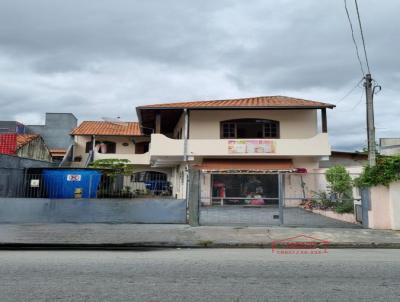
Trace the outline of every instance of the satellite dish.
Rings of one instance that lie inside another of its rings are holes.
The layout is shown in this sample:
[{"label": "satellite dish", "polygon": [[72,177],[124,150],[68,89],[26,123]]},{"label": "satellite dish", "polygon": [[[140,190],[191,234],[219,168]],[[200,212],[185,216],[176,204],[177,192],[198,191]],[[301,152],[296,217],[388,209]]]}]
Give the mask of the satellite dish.
[{"label": "satellite dish", "polygon": [[120,118],[120,117],[115,118],[109,117],[102,117],[103,120],[110,123],[120,126],[128,126],[128,123],[126,122],[121,121]]}]

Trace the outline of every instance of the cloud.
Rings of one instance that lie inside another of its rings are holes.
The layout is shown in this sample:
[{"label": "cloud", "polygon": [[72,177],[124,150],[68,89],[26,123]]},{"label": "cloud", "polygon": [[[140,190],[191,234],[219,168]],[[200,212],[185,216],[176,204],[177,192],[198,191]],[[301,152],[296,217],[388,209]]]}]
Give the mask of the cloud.
[{"label": "cloud", "polygon": [[[135,119],[134,106],[156,102],[179,100],[229,98],[262,95],[286,95],[336,103],[361,77],[342,1],[306,1],[285,0],[272,2],[259,0],[247,1],[222,0],[218,1],[154,0],[92,0],[84,1],[38,0],[34,1],[2,0],[0,7],[0,119],[18,119],[26,123],[37,122],[47,112],[62,111],[75,113],[80,119],[98,119],[104,115]],[[360,6],[373,76],[384,88],[376,98],[376,114],[377,136],[399,136],[399,126],[396,120],[400,110],[398,84],[400,76],[397,54],[400,22],[397,16],[400,6],[399,1],[389,0],[383,5],[377,0],[365,0]],[[339,149],[356,149],[365,145],[365,120],[364,104],[360,99],[361,87],[339,104],[338,108],[329,112],[329,122],[332,144]],[[354,8],[349,5],[354,18]]]}]

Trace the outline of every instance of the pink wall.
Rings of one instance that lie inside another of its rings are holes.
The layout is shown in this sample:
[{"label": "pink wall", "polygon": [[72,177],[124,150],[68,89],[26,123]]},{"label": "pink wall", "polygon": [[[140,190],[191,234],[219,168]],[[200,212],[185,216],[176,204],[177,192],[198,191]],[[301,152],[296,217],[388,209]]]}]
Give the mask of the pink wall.
[{"label": "pink wall", "polygon": [[379,186],[371,188],[371,209],[369,212],[369,227],[375,229],[391,229],[390,208],[390,200],[389,189],[384,186]]}]

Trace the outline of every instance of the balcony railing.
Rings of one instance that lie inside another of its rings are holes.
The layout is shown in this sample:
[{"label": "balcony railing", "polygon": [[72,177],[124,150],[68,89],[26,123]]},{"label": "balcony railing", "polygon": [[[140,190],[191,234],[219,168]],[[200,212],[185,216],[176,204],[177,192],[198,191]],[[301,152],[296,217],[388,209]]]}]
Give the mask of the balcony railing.
[{"label": "balcony railing", "polygon": [[[328,139],[328,134],[324,133],[320,133],[311,138],[289,139],[188,139],[188,156],[194,156],[257,156],[329,156],[331,151]],[[168,138],[160,134],[153,134],[151,138],[151,144],[150,153],[151,157],[170,156],[170,157],[183,156],[184,148],[184,140],[177,140]]]}]

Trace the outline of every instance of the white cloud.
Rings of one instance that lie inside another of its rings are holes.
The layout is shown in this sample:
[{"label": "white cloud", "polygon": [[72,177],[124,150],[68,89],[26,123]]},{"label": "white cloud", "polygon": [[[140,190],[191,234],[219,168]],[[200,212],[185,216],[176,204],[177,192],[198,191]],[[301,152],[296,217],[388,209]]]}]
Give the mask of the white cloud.
[{"label": "white cloud", "polygon": [[[342,2],[338,1],[284,0],[272,3],[261,0],[249,1],[224,0],[220,1],[153,0],[143,1],[121,0],[83,1],[39,0],[30,2],[19,0],[3,0],[0,4],[0,110],[0,119],[16,119],[26,123],[35,123],[42,119],[45,112],[74,112],[81,119],[98,119],[103,116],[120,116],[125,119],[135,119],[134,107],[143,104],[183,100],[228,98],[263,95],[285,95],[336,103],[361,77],[357,63]],[[400,107],[398,103],[400,69],[397,52],[400,2],[394,0],[386,1],[383,7],[378,0],[367,0],[360,4],[370,61],[374,76],[384,88],[376,98],[376,122],[378,136],[399,136],[400,125],[396,122]],[[358,105],[361,92],[359,87],[334,110],[329,112],[329,127],[334,148],[343,149],[361,148],[365,143],[365,114],[363,101]]]}]

